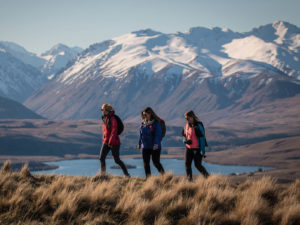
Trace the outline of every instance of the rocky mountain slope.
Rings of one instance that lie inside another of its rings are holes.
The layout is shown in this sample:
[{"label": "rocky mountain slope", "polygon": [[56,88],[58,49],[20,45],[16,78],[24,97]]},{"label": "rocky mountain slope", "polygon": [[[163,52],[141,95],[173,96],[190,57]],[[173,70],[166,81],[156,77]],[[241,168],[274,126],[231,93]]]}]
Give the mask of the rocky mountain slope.
[{"label": "rocky mountain slope", "polygon": [[13,99],[17,101],[22,102],[27,98],[47,80],[42,76],[41,72],[32,66],[28,64],[26,64],[9,53],[4,49],[0,46],[0,96],[1,96]]},{"label": "rocky mountain slope", "polygon": [[65,67],[70,60],[71,62],[82,49],[78,48],[70,48],[64,45],[59,44],[39,56],[33,53],[29,52],[21,46],[11,42],[0,41],[0,96],[6,97],[22,102],[32,94],[35,90],[39,88],[50,79],[59,71]]},{"label": "rocky mountain slope", "polygon": [[[109,101],[123,118],[129,121],[137,119],[141,109],[147,106],[151,106],[163,117],[168,121],[177,121],[183,118],[183,114],[187,109],[192,109],[201,114],[207,122],[213,122],[217,118],[221,120],[233,115],[237,116],[259,110],[269,103],[279,107],[283,98],[287,102],[293,102],[294,97],[299,100],[300,87],[299,82],[299,64],[300,28],[286,22],[279,21],[258,28],[246,33],[239,33],[226,29],[196,27],[182,33],[170,34],[165,34],[148,29],[134,32],[100,43],[92,45],[84,51],[63,71],[39,90],[25,102],[26,106],[48,118],[55,119],[70,119],[97,118],[100,112],[98,106]],[[293,103],[290,107],[297,107]]]}]

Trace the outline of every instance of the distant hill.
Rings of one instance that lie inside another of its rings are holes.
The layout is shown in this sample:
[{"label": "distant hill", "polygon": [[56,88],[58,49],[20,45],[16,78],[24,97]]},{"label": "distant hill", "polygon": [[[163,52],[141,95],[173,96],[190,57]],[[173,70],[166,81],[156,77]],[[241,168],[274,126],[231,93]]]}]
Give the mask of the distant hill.
[{"label": "distant hill", "polygon": [[0,119],[40,119],[44,118],[30,110],[21,104],[13,100],[6,98],[0,96]]},{"label": "distant hill", "polygon": [[[281,179],[282,181],[293,179],[300,176],[299,162],[300,156],[299,146],[300,134],[299,126],[300,118],[290,118],[288,122],[279,117],[273,124],[269,123],[245,124],[242,125],[230,124],[215,126],[206,126],[206,137],[208,142],[207,157],[205,161],[219,164],[242,165],[271,166],[277,168],[268,174]],[[78,121],[70,120],[61,121],[57,120],[40,120],[2,119],[0,122],[0,163],[8,159],[14,162],[27,161],[54,161],[48,157],[57,159],[93,157],[98,158],[101,146],[102,135],[101,120],[82,120]],[[167,125],[167,133],[162,143],[162,157],[183,158],[185,149],[182,142],[181,133],[182,127],[174,127]],[[141,153],[136,148],[138,140],[138,135],[139,123],[133,123],[131,124],[125,123],[125,129],[121,136],[121,155],[133,155],[129,157],[141,156]]]}]

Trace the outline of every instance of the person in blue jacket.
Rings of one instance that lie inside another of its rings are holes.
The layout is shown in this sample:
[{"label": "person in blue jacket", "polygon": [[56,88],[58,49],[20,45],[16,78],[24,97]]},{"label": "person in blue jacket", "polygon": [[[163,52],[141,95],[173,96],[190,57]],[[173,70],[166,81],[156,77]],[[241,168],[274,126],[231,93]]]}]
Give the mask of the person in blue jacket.
[{"label": "person in blue jacket", "polygon": [[139,140],[138,149],[142,149],[142,153],[146,177],[151,176],[150,163],[151,154],[152,156],[152,160],[154,165],[163,176],[164,170],[160,162],[161,147],[162,133],[162,129],[160,121],[162,121],[155,113],[152,108],[148,107],[141,111],[142,123],[140,129],[140,135]]}]

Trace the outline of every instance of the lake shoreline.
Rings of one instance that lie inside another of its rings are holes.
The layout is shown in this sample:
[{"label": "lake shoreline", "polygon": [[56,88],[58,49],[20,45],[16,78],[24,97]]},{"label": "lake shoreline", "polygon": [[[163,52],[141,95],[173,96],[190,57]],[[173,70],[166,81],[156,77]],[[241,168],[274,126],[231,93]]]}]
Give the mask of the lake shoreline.
[{"label": "lake shoreline", "polygon": [[[23,164],[27,164],[30,171],[34,172],[36,171],[57,169],[58,167],[55,165],[50,164],[46,164],[46,162],[56,162],[68,160],[92,159],[99,159],[99,155],[94,155],[84,154],[74,155],[68,154],[63,157],[53,156],[0,156],[0,168],[5,161],[9,160],[11,163],[12,170],[16,171],[21,169]],[[267,167],[273,167],[272,170],[277,169],[276,167],[268,165],[262,165],[250,163],[245,164],[241,163],[235,163],[225,162],[219,163],[214,160],[209,160],[207,156],[204,160],[207,163],[215,164],[223,166],[244,166]],[[171,159],[184,160],[184,155],[172,155],[162,154],[160,159]],[[127,158],[134,159],[142,159],[142,154],[135,154],[133,155],[121,155],[120,158],[127,159]],[[107,158],[111,159],[113,158],[110,154]],[[210,155],[210,153],[207,154]]]},{"label": "lake shoreline", "polygon": [[[59,168],[55,170],[45,171],[32,171],[33,174],[57,174],[55,175],[63,174],[69,176],[94,176],[99,174],[100,164],[99,160],[94,158],[95,159],[80,159],[66,160],[58,162],[47,162],[48,166],[52,164],[59,166]],[[226,176],[237,176],[243,174],[254,173],[263,171],[271,169],[270,167],[244,166],[221,165],[204,162],[204,166],[210,174],[218,174]],[[176,176],[186,176],[185,162],[182,160],[168,158],[161,158],[161,163],[163,166],[165,171]],[[122,159],[125,164],[135,165],[128,170],[132,177],[145,177],[144,170],[143,160],[138,158],[127,157]],[[116,166],[115,162],[113,158],[109,157],[106,161],[106,172],[111,176],[124,176],[122,169],[116,170],[115,166]],[[156,176],[160,174],[151,162],[150,168],[151,166],[152,175]],[[192,168],[194,176],[201,176],[199,172],[195,167],[193,163]]]},{"label": "lake shoreline", "polygon": [[[268,167],[273,167],[273,169],[261,171],[257,171],[243,174],[235,174],[225,175],[230,180],[234,183],[238,183],[242,182],[250,177],[253,179],[260,179],[261,177],[268,176],[272,177],[276,179],[278,183],[290,183],[294,181],[300,177],[295,174],[295,169],[290,165],[290,167],[286,168],[275,161],[271,161],[267,163],[263,161],[259,160],[255,160],[255,164],[252,160],[248,161],[242,160],[234,160],[234,158],[226,157],[222,157],[225,152],[221,153],[222,152],[207,152],[207,156],[204,161],[209,163],[221,165],[238,166],[245,166]],[[41,163],[42,165],[39,170],[51,170],[50,166],[57,166],[44,163],[47,162],[51,162],[68,160],[85,159],[98,159],[100,155],[92,155],[86,154],[72,155],[70,154],[63,157],[55,156],[0,156],[0,163],[1,167],[6,160],[10,160],[12,165],[20,162],[24,164],[32,161]],[[184,160],[184,156],[176,154],[168,155],[164,154],[160,156],[163,159],[173,159]],[[122,158],[143,159],[141,154],[135,154],[133,155],[121,155],[121,159]],[[29,171],[37,171],[36,168],[29,167]],[[112,156],[108,156],[108,158],[112,158]]]}]

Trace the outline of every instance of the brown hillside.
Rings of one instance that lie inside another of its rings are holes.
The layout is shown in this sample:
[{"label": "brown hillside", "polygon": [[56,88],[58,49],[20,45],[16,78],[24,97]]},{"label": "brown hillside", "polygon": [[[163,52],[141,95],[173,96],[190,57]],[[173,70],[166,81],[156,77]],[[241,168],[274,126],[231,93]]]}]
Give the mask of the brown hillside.
[{"label": "brown hillside", "polygon": [[226,224],[230,225],[241,224],[246,225],[269,224],[278,225],[299,224],[300,218],[300,184],[299,179],[288,185],[277,184],[276,180],[266,177],[257,180],[249,179],[238,185],[233,185],[223,176],[211,176],[207,179],[200,177],[195,181],[191,183],[182,178],[169,175],[154,177],[145,180],[138,178],[123,178],[116,176],[78,177],[47,175],[31,175],[26,166],[18,173],[9,172],[9,166],[7,162],[0,172],[0,224],[106,224],[113,225],[122,224],[126,225],[145,224],[166,225],[170,224],[191,225],[201,224],[220,225]]}]

